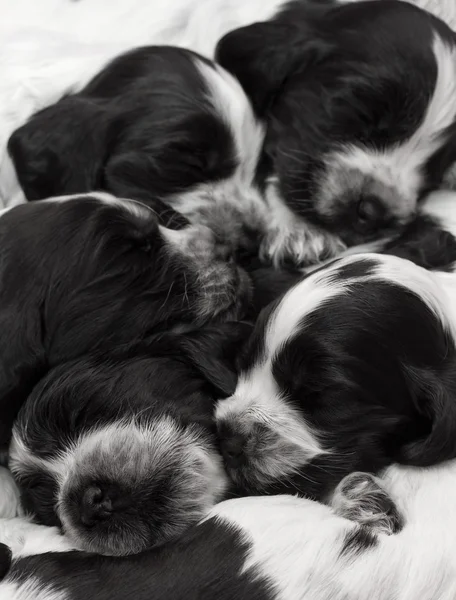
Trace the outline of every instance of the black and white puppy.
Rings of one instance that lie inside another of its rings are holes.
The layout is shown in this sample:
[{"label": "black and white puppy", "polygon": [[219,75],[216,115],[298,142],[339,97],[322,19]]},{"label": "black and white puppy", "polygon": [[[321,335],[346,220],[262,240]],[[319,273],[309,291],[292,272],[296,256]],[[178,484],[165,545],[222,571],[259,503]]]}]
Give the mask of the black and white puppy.
[{"label": "black and white puppy", "polygon": [[397,0],[370,0],[347,2],[293,0],[274,19],[242,28],[227,34],[219,43],[217,54],[219,62],[239,79],[252,102],[256,112],[267,124],[265,151],[269,165],[268,200],[272,210],[269,242],[263,245],[273,258],[286,258],[296,263],[312,262],[339,251],[341,245],[352,246],[395,232],[413,218],[419,201],[427,192],[439,186],[446,171],[456,159],[456,35],[445,23],[417,6]]},{"label": "black and white puppy", "polygon": [[173,232],[160,226],[153,211],[137,202],[122,200],[106,194],[89,194],[20,205],[3,213],[0,218],[0,323],[2,331],[0,346],[0,447],[4,448],[10,438],[12,424],[21,406],[35,385],[50,368],[93,352],[102,352],[140,339],[146,335],[179,327],[198,327],[212,319],[229,320],[241,317],[250,296],[250,285],[247,275],[233,264],[219,258],[211,231],[195,226]]},{"label": "black and white puppy", "polygon": [[233,364],[240,345],[252,327],[241,323],[228,323],[188,334],[165,334],[109,354],[101,354],[66,363],[52,370],[36,387],[20,412],[14,426],[9,465],[22,492],[22,507],[36,522],[47,525],[59,525],[76,547],[101,554],[120,555],[136,553],[180,536],[186,528],[200,520],[226,494],[228,481],[217,446],[213,416],[216,399],[231,395],[237,385]]},{"label": "black and white puppy", "polygon": [[343,477],[354,471],[376,472],[395,461],[417,466],[431,465],[455,457],[456,337],[456,276],[452,273],[432,273],[398,257],[367,254],[337,260],[313,273],[262,312],[240,362],[241,373],[233,398],[219,402],[216,413],[222,451],[229,474],[243,493],[300,493],[319,499],[326,499]]},{"label": "black and white puppy", "polygon": [[188,221],[209,226],[215,233],[220,244],[234,249],[254,247],[267,222],[267,209],[255,181],[257,168],[264,137],[264,129],[255,116],[246,95],[234,77],[214,63],[188,50],[163,46],[149,46],[130,51],[113,60],[79,93],[65,96],[55,104],[37,113],[11,136],[8,146],[21,185],[28,201],[57,195],[105,190],[119,196],[139,200],[154,208],[165,225],[175,228],[183,227]]}]

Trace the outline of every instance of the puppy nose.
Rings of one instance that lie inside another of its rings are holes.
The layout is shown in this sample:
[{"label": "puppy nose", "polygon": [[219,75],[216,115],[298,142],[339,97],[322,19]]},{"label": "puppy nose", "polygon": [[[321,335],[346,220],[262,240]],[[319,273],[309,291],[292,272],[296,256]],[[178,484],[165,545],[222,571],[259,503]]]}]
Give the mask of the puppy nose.
[{"label": "puppy nose", "polygon": [[94,485],[89,487],[85,490],[82,498],[80,510],[81,512],[81,520],[84,525],[92,525],[96,522],[105,520],[109,518],[113,511],[113,503],[107,491],[103,490],[99,487]]},{"label": "puppy nose", "polygon": [[221,441],[221,446],[222,454],[226,462],[230,466],[238,466],[242,461],[244,451],[245,443],[245,437],[241,435],[237,434]]},{"label": "puppy nose", "polygon": [[357,214],[359,223],[369,225],[375,225],[385,220],[386,210],[380,198],[374,195],[367,194],[362,196],[357,205]]}]

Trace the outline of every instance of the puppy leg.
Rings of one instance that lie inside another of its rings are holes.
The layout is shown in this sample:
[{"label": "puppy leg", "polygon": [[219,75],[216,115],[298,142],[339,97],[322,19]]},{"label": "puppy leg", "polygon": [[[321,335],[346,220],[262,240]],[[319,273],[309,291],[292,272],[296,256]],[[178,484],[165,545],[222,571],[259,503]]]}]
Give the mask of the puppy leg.
[{"label": "puppy leg", "polygon": [[4,467],[0,467],[0,518],[12,518],[21,514],[20,495],[19,491],[9,470]]},{"label": "puppy leg", "polygon": [[331,502],[333,508],[338,515],[361,524],[373,528],[379,532],[389,535],[399,532],[403,526],[403,520],[396,507],[394,502],[383,488],[381,482],[375,477],[369,473],[355,472],[344,478],[337,487]]}]

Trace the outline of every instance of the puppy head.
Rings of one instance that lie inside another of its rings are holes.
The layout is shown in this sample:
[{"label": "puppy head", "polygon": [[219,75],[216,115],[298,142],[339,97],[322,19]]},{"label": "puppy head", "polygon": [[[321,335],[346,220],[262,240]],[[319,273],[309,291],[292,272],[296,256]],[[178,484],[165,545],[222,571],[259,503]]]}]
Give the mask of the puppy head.
[{"label": "puppy head", "polygon": [[409,3],[387,0],[382,2],[361,1],[331,8],[326,5],[318,10],[310,10],[306,3],[292,3],[272,22],[255,24],[228,34],[219,44],[218,57],[222,65],[238,77],[259,112],[268,122],[266,148],[283,197],[291,209],[338,235],[348,245],[365,242],[393,231],[410,220],[423,193],[438,186],[445,171],[456,158],[455,130],[456,120],[456,48],[454,34],[445,24]]},{"label": "puppy head", "polygon": [[455,455],[453,423],[454,363],[456,359],[454,311],[449,297],[432,274],[402,259],[371,255],[340,260],[308,277],[263,312],[247,345],[236,392],[231,398],[219,402],[216,415],[222,451],[229,474],[242,491],[253,493],[298,492],[323,499],[345,475],[355,470],[375,471],[396,460],[417,464],[430,464]]},{"label": "puppy head", "polygon": [[213,505],[221,499],[227,487],[227,480],[217,448],[213,420],[213,406],[216,398],[232,393],[236,382],[232,364],[239,345],[250,328],[241,324],[231,324],[217,329],[213,328],[186,338],[169,336],[143,345],[122,358],[81,361],[55,370],[38,386],[19,415],[10,452],[12,470],[22,489],[24,507],[43,524],[59,524],[77,547],[94,552],[112,555],[133,554],[176,538],[188,527],[202,518]]},{"label": "puppy head", "polygon": [[[107,194],[96,193],[58,198],[16,207],[4,213],[0,220],[0,232],[4,261],[3,274],[4,280],[3,291],[5,299],[17,300],[43,309],[45,346],[56,349],[66,337],[68,343],[76,343],[70,338],[77,329],[80,340],[84,340],[84,331],[97,346],[96,338],[103,333],[109,341],[130,341],[145,333],[151,333],[181,324],[191,326],[200,325],[209,320],[240,317],[250,296],[248,277],[235,265],[219,255],[213,235],[206,227],[190,226],[177,232],[159,226],[154,212],[140,203],[116,198]],[[78,354],[95,349],[85,340]],[[14,276],[18,263],[21,267],[21,288]],[[116,324],[115,331],[110,331],[111,322],[122,316],[121,322]]]}]

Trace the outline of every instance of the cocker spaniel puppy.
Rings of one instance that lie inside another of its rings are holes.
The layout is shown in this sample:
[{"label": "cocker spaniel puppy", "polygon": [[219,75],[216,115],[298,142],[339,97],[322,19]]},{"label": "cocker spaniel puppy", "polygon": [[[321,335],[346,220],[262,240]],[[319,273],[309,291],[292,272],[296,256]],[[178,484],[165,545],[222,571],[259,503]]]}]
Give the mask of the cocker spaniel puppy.
[{"label": "cocker spaniel puppy", "polygon": [[239,363],[241,371],[233,397],[219,402],[216,413],[221,446],[227,470],[241,492],[251,494],[298,493],[325,501],[343,477],[354,471],[377,472],[395,461],[416,466],[428,466],[456,457],[456,447],[454,431],[456,337],[456,276],[452,273],[433,273],[395,256],[367,254],[338,260],[313,272],[262,312]]},{"label": "cocker spaniel puppy", "polygon": [[105,352],[68,362],[51,370],[35,388],[20,412],[14,427],[9,465],[22,492],[22,506],[26,513],[33,515],[36,522],[47,525],[59,525],[76,547],[101,554],[119,555],[132,554],[177,538],[190,526],[202,518],[228,491],[228,481],[218,449],[213,414],[216,400],[231,394],[235,388],[234,357],[251,327],[241,323],[228,323],[187,334],[163,334],[117,351]]},{"label": "cocker spaniel puppy", "polygon": [[323,2],[295,0],[284,5],[275,18],[230,32],[220,41],[216,55],[220,63],[240,80],[258,115],[267,125],[265,144],[269,178],[268,193],[271,226],[263,245],[263,252],[275,261],[304,265],[339,253],[340,249],[395,233],[413,219],[419,202],[428,192],[440,186],[446,172],[456,159],[456,34],[441,20],[419,7],[437,10],[436,3],[421,1],[412,3],[395,0],[341,2],[329,0]]}]

